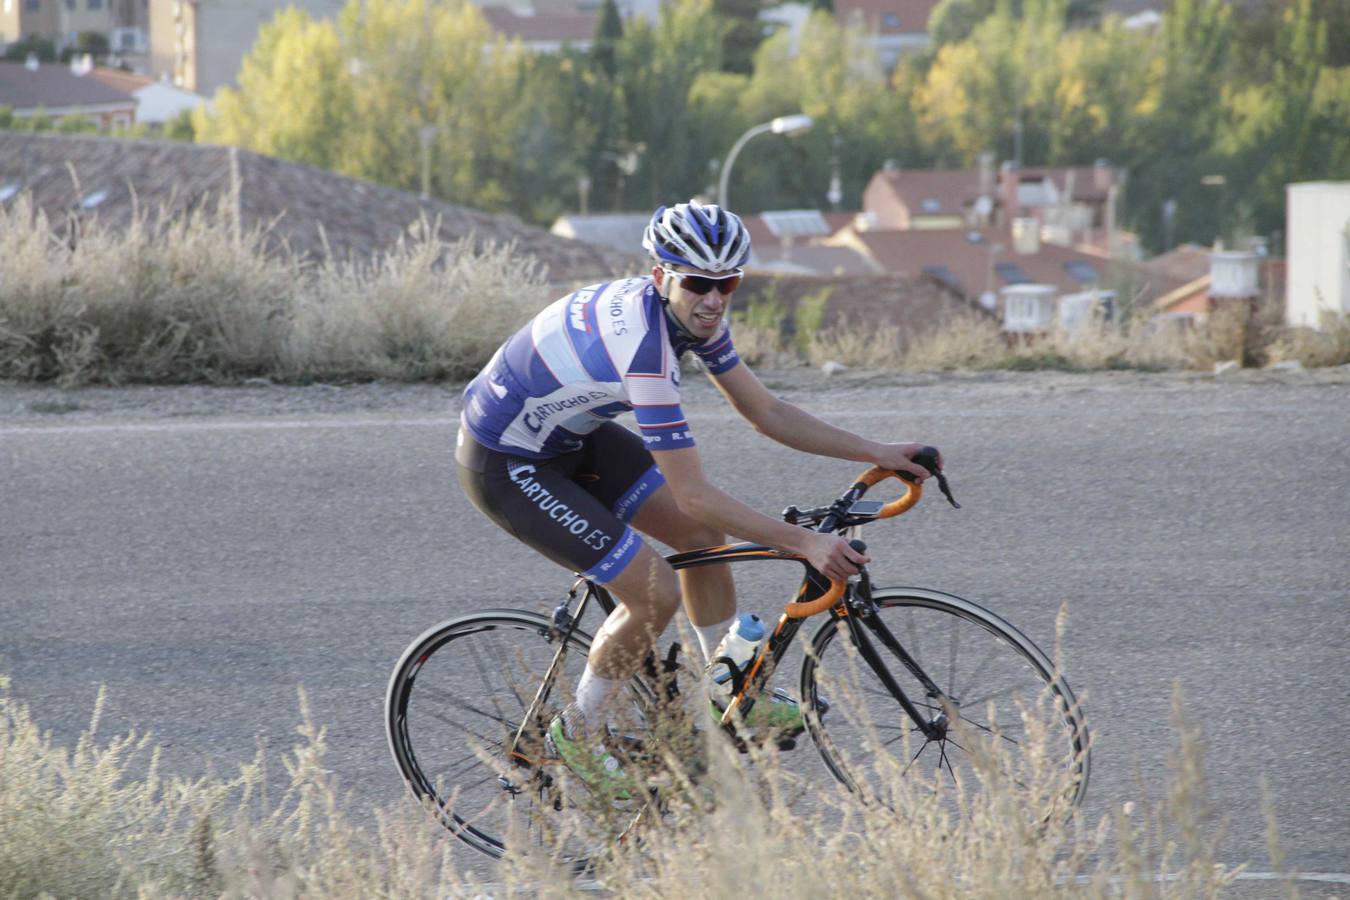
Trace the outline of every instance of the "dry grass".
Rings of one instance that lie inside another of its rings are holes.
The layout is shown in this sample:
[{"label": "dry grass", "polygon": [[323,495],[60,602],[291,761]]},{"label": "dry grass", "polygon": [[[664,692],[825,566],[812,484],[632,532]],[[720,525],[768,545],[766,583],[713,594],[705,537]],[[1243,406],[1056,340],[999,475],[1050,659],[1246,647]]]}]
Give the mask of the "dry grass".
[{"label": "dry grass", "polygon": [[1278,335],[1267,350],[1271,362],[1296,361],[1307,367],[1337,366],[1350,364],[1350,316],[1338,316],[1328,313],[1323,316],[1320,329],[1301,327],[1288,328]]},{"label": "dry grass", "polygon": [[[279,248],[265,229],[241,230],[231,203],[207,204],[178,220],[142,210],[121,230],[85,221],[77,234],[60,236],[24,195],[0,209],[0,382],[54,382],[60,385],[239,381],[260,376],[276,381],[465,379],[476,372],[511,331],[550,300],[538,265],[509,246],[476,246],[472,239],[445,245],[426,222],[412,223],[397,247],[367,263],[302,260]],[[1285,328],[1276,308],[1265,304],[1248,316],[1246,305],[1224,307],[1193,329],[1142,320],[1093,323],[1070,336],[1062,332],[1010,342],[988,317],[962,317],[903,346],[899,328],[849,320],[822,328],[829,290],[804,299],[792,316],[770,295],[738,312],[735,333],[740,355],[753,365],[781,367],[837,361],[856,368],[924,370],[985,369],[1201,369],[1235,358],[1248,367],[1295,359],[1307,367],[1350,364],[1350,319],[1329,320],[1321,331]]]},{"label": "dry grass", "polygon": [[466,377],[479,370],[499,343],[548,299],[538,266],[506,246],[474,247],[471,239],[445,245],[426,222],[414,223],[397,247],[365,266],[331,259],[311,263],[270,247],[266,230],[241,231],[226,202],[214,211],[203,208],[180,220],[140,211],[128,228],[114,230],[89,222],[74,241],[58,239],[44,216],[24,196],[0,209],[0,259],[7,261],[0,282],[0,381],[54,381],[66,387],[91,383],[235,381],[257,376],[286,381],[387,378],[409,380]]},{"label": "dry grass", "polygon": [[[97,733],[100,702],[90,728],[71,751],[40,732],[24,705],[8,697],[0,680],[0,881],[8,896],[205,897],[330,897],[593,896],[541,850],[509,858],[498,866],[490,889],[456,873],[456,862],[471,853],[411,805],[379,815],[375,828],[354,825],[343,810],[338,786],[324,765],[325,734],[310,718],[301,692],[300,742],[283,759],[290,787],[276,802],[265,797],[267,759],[261,754],[232,778],[172,779],[160,773],[151,741],[135,734],[104,740]],[[1019,798],[1005,791],[961,792],[957,816],[935,802],[913,776],[894,779],[882,802],[863,807],[846,794],[821,785],[814,813],[793,814],[792,786],[771,755],[753,756],[749,766],[720,739],[708,742],[709,773],[698,787],[675,792],[666,816],[651,818],[599,864],[594,876],[607,891],[627,897],[720,898],[754,893],[793,898],[864,896],[944,898],[1145,897],[1212,897],[1237,874],[1215,865],[1216,838],[1207,833],[1199,737],[1183,717],[1178,699],[1173,710],[1177,737],[1166,800],[1147,813],[1128,804],[1097,824],[1029,822]],[[1159,873],[1177,878],[1160,884]]]}]

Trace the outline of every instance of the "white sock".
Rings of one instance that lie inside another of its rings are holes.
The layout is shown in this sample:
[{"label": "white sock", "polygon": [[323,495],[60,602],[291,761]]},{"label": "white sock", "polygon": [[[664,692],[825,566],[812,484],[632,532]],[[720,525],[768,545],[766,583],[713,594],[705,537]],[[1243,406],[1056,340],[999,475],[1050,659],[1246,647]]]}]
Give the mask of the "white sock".
[{"label": "white sock", "polygon": [[[612,680],[599,677],[588,664],[577,685],[575,706],[584,721],[601,722],[601,714],[611,697],[624,683],[625,679]],[[573,723],[567,722],[565,715],[564,722],[571,733]]]},{"label": "white sock", "polygon": [[723,622],[717,624],[700,626],[690,622],[696,633],[702,651],[706,661],[711,661],[713,653],[724,636],[728,633],[736,619],[734,615]]}]

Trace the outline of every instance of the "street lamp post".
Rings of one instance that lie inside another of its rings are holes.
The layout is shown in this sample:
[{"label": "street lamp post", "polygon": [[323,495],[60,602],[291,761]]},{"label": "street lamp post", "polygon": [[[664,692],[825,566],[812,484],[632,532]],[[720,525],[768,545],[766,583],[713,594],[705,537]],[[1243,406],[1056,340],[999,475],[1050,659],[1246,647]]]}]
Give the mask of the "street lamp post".
[{"label": "street lamp post", "polygon": [[810,129],[814,123],[811,117],[804,114],[778,117],[769,122],[754,126],[745,132],[735,143],[729,152],[721,170],[718,186],[718,205],[725,209],[727,205],[727,193],[729,177],[734,161],[745,144],[757,135],[769,132],[784,135],[796,135]]}]

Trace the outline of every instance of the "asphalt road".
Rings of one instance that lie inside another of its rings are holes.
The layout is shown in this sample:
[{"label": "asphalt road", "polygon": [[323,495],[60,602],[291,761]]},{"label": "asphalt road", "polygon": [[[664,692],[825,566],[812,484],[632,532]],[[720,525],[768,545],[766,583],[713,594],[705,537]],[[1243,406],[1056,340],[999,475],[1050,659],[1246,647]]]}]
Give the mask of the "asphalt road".
[{"label": "asphalt road", "polygon": [[[1267,866],[1260,783],[1269,783],[1290,865],[1312,872],[1350,873],[1350,691],[1350,371],[1337,374],[1244,374],[1229,382],[1199,376],[1117,374],[944,377],[766,376],[785,396],[843,426],[887,439],[924,439],[943,447],[962,511],[927,501],[905,518],[867,532],[880,582],[937,587],[982,602],[1048,646],[1060,604],[1070,609],[1065,648],[1071,683],[1086,697],[1096,741],[1089,815],[1161,794],[1176,736],[1168,716],[1174,683],[1205,738],[1208,794],[1225,862]],[[101,731],[151,730],[171,774],[227,771],[252,757],[259,737],[276,753],[295,743],[297,684],[307,688],[317,721],[328,726],[329,761],[358,811],[391,803],[404,792],[385,746],[380,709],[388,673],[406,643],[429,624],[486,604],[546,609],[566,585],[567,575],[486,525],[458,492],[450,454],[457,406],[450,389],[378,387],[348,389],[0,390],[0,668],[42,725],[69,742],[86,726],[99,684],[110,692]],[[694,384],[686,407],[713,480],[761,510],[826,501],[847,484],[857,465],[798,455],[753,434],[708,388]],[[768,613],[782,600],[763,564],[739,577],[745,607]]]}]

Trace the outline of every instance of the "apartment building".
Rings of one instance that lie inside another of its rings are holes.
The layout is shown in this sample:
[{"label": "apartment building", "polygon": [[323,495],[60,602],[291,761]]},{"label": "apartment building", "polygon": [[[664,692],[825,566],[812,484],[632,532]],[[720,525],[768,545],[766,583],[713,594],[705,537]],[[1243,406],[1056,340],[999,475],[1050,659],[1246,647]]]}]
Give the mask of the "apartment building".
[{"label": "apartment building", "polygon": [[149,0],[0,0],[0,45],[35,36],[53,41],[60,47],[73,45],[81,32],[94,32],[109,36],[114,52],[123,49],[124,37],[136,31],[143,33],[149,22]]},{"label": "apartment building", "polygon": [[253,47],[260,28],[284,7],[297,6],[316,18],[335,18],[345,4],[344,0],[150,0],[149,75],[166,78],[177,87],[208,96],[220,87],[234,84],[243,59]]}]

